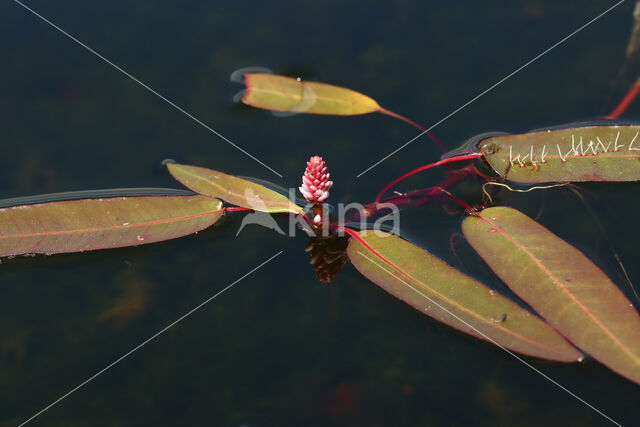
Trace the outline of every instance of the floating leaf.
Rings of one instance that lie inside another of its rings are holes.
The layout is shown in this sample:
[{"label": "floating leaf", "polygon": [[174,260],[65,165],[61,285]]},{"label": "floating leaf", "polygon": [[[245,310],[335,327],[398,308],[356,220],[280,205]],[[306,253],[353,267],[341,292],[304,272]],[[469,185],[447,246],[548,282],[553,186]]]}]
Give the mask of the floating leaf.
[{"label": "floating leaf", "polygon": [[488,137],[480,142],[480,150],[486,160],[499,175],[511,181],[532,183],[551,182],[602,181],[640,181],[640,126],[620,125],[579,127],[534,132],[518,135],[508,135]]},{"label": "floating leaf", "polygon": [[246,93],[241,100],[245,103],[255,107],[269,110],[305,113],[339,115],[357,115],[375,112],[381,109],[377,102],[370,97],[349,89],[322,83],[304,81],[280,75],[255,73],[245,74]]},{"label": "floating leaf", "polygon": [[464,332],[485,340],[491,341],[511,350],[541,358],[569,362],[582,360],[582,355],[561,336],[542,320],[481,283],[460,272],[426,251],[396,236],[378,231],[367,230],[356,233],[367,245],[352,237],[348,246],[348,255],[355,267],[366,277],[393,295],[411,305],[423,313]]},{"label": "floating leaf", "polygon": [[257,73],[246,73],[245,78],[246,92],[241,101],[254,107],[275,111],[333,115],[357,115],[378,112],[400,119],[426,132],[425,128],[405,117],[381,107],[375,100],[365,95],[347,88],[316,82],[309,82],[280,75]]},{"label": "floating leaf", "polygon": [[219,198],[235,205],[263,212],[274,213],[288,212],[298,214],[302,212],[302,208],[290,201],[283,195],[258,184],[230,175],[221,172],[200,167],[169,163],[167,167],[174,178],[193,191],[207,196]]},{"label": "floating leaf", "polygon": [[217,221],[224,211],[221,201],[207,197],[197,195],[161,197],[158,196],[71,200],[18,206],[0,209],[0,256],[8,256],[32,253],[40,253],[51,254],[140,245],[171,239],[190,234],[208,227]]},{"label": "floating leaf", "polygon": [[467,217],[462,224],[463,233],[474,248],[505,283],[545,319],[574,344],[620,374],[640,384],[640,317],[629,301],[610,279],[582,253],[519,211],[505,207],[493,207],[481,211],[478,217]]}]

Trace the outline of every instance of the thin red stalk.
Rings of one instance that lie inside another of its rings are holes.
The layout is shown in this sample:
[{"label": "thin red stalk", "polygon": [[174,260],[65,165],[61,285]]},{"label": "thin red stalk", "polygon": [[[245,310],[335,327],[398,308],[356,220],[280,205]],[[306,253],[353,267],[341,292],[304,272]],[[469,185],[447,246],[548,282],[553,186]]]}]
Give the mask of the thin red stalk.
[{"label": "thin red stalk", "polygon": [[472,212],[476,210],[473,207],[461,199],[446,193],[443,189],[439,189],[437,193],[441,194],[435,194],[438,187],[433,187],[433,195],[426,197],[422,200],[415,203],[415,207],[421,206],[430,201],[444,199],[453,201],[464,207],[467,212]]},{"label": "thin red stalk", "polygon": [[[388,202],[396,204],[396,202],[401,202],[407,198],[415,198],[420,196],[424,197],[442,193],[447,189],[452,187],[461,181],[472,175],[478,175],[486,179],[490,179],[491,178],[481,173],[472,165],[468,165],[462,168],[454,170],[450,173],[448,177],[436,186],[421,190],[417,190],[406,194],[392,196],[384,199],[382,202]],[[417,207],[423,203],[418,202]]]},{"label": "thin red stalk", "polygon": [[[421,204],[423,199],[428,199],[433,196],[441,194],[446,190],[440,186],[435,186],[424,189],[412,191],[413,192],[393,196],[383,199],[380,203],[390,203],[395,205],[400,206],[404,204]],[[376,205],[380,202],[375,202],[370,205]]]},{"label": "thin red stalk", "polygon": [[413,170],[405,174],[394,180],[382,189],[376,198],[376,202],[380,202],[385,193],[398,183],[415,174],[428,169],[438,166],[443,165],[454,162],[468,160],[477,158],[483,155],[480,153],[473,153],[471,154],[457,156],[445,159],[432,163],[423,166]]},{"label": "thin red stalk", "polygon": [[610,120],[618,118],[622,114],[623,114],[632,102],[637,96],[640,92],[640,77],[630,89],[623,98],[618,105],[609,115],[605,116],[605,119]]},{"label": "thin red stalk", "polygon": [[392,267],[397,270],[397,267],[396,267],[383,257],[361,238],[357,232],[349,228],[343,227],[337,227],[336,230],[341,231],[347,234],[353,238],[357,240],[370,251]]},{"label": "thin red stalk", "polygon": [[[405,195],[393,197],[384,200],[382,204],[375,202],[370,203],[364,206],[364,212],[365,218],[369,218],[384,210],[389,210],[388,204],[395,205],[400,210],[421,205],[431,200],[433,195],[436,192],[431,189],[425,189]],[[361,212],[354,212],[345,218],[345,222],[359,221],[361,217]]]},{"label": "thin red stalk", "polygon": [[397,267],[392,263],[375,250],[367,243],[361,238],[357,232],[351,229],[344,227],[338,227],[337,230],[345,233],[355,239],[359,242],[372,253],[388,265],[401,274],[406,277],[413,281],[416,281],[412,277],[408,275]]},{"label": "thin red stalk", "polygon": [[[455,170],[444,180],[436,186],[424,189],[412,191],[412,192],[400,195],[396,195],[383,199],[382,202],[373,202],[366,205],[364,211],[367,219],[381,211],[388,209],[387,202],[394,205],[401,210],[413,207],[418,207],[434,200],[441,199],[441,194],[448,194],[445,189],[449,189],[468,177],[479,173],[473,165],[468,165],[460,169]],[[358,221],[361,217],[361,212],[356,212],[345,218],[345,222]],[[331,224],[331,231],[336,230],[336,224]]]},{"label": "thin red stalk", "polygon": [[416,282],[416,279],[399,268],[381,254],[375,250],[367,243],[361,238],[357,232],[351,229],[344,227],[338,227],[337,230],[345,233],[355,239],[359,242],[373,254],[377,257],[402,275],[406,277],[411,281]]},{"label": "thin red stalk", "polygon": [[442,195],[437,197],[451,200],[459,204],[465,208],[467,212],[473,212],[474,208],[462,200],[456,197],[448,195]]},{"label": "thin red stalk", "polygon": [[224,209],[226,210],[224,211],[231,212],[238,212],[250,211],[254,210],[249,208],[243,207],[229,207]]},{"label": "thin red stalk", "polygon": [[[375,202],[365,206],[365,214],[367,218],[377,214],[382,211],[389,209],[387,204],[393,204],[400,210],[421,206],[429,202],[441,199],[445,199],[454,201],[462,206],[469,212],[475,212],[474,208],[456,197],[445,194],[445,190],[439,187],[433,187],[425,190],[421,190],[406,195],[385,199],[382,205]],[[345,222],[358,221],[361,217],[359,211],[345,218]],[[332,225],[332,232],[336,227]]]},{"label": "thin red stalk", "polygon": [[420,130],[424,133],[428,135],[439,147],[444,154],[448,151],[442,142],[430,131],[419,124],[413,121],[408,118],[393,112],[384,108],[379,108],[379,112],[401,120],[415,127]]},{"label": "thin red stalk", "polygon": [[[469,165],[459,169],[455,170],[444,180],[436,186],[424,189],[412,191],[412,192],[400,195],[395,195],[384,199],[380,202],[373,202],[365,205],[366,216],[370,217],[376,214],[381,210],[389,208],[384,204],[391,203],[401,210],[413,207],[418,207],[423,205],[428,202],[441,198],[439,195],[446,194],[446,189],[451,188],[461,181],[470,176],[478,173],[473,165]],[[355,221],[360,217],[360,213],[355,213],[351,215]],[[350,216],[344,220],[352,220]]]}]

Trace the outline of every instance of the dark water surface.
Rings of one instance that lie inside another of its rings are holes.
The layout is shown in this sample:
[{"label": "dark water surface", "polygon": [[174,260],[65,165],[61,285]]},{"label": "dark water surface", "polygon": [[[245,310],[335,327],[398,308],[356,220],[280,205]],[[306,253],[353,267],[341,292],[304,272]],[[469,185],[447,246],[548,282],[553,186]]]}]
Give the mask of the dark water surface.
[{"label": "dark water surface", "polygon": [[[235,215],[198,235],[141,247],[78,254],[14,258],[0,264],[0,425],[18,425],[279,251],[283,253],[225,293],[34,419],[32,425],[210,425],[233,426],[416,425],[451,426],[474,425],[607,425],[606,419],[498,348],[434,322],[367,281],[349,264],[331,285],[318,283],[304,251],[306,237],[289,238],[253,225],[235,237],[242,215]],[[284,187],[297,187],[308,156],[319,153],[326,159],[334,179],[331,202],[370,202],[380,188],[403,172],[440,158],[439,150],[424,136],[359,178],[355,176],[418,133],[412,126],[379,114],[347,118],[300,115],[283,119],[233,103],[232,96],[241,88],[229,82],[229,74],[242,66],[265,66],[278,73],[346,86],[370,95],[386,107],[430,126],[614,4],[614,2],[496,1],[295,2],[225,1],[52,2],[29,0],[28,5],[282,174],[282,179],[167,104],[12,1],[0,5],[0,198],[75,190],[126,187],[180,187],[159,163],[165,158],[273,181]],[[626,2],[434,129],[451,150],[475,134],[496,130],[512,132],[594,118],[608,112],[634,78],[618,78],[630,30],[633,1]],[[612,246],[624,262],[632,281],[640,286],[637,240],[638,184],[584,184],[584,194],[603,226],[604,233],[574,194],[559,189],[503,196],[498,202],[521,209],[582,250],[633,298],[614,256]],[[527,362],[623,425],[638,424],[640,388],[592,360],[570,365],[525,358]],[[500,290],[501,284],[462,239],[454,239],[463,216],[445,211],[440,202],[402,216],[403,230],[433,253]],[[481,199],[480,182],[472,179],[455,189],[455,194],[473,204]],[[401,189],[425,188],[442,180],[442,170],[413,177]],[[625,117],[638,119],[640,107],[635,105]]]}]

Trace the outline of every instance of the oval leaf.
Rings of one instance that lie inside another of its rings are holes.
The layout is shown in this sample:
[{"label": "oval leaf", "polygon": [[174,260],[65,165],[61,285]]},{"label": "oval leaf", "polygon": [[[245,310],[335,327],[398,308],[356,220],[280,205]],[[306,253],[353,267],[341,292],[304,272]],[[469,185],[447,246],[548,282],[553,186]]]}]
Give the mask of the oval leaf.
[{"label": "oval leaf", "polygon": [[241,101],[248,105],[272,111],[332,115],[358,115],[377,112],[399,119],[417,128],[431,137],[445,153],[446,149],[440,140],[427,129],[406,117],[381,107],[375,100],[361,93],[345,88],[318,82],[310,82],[279,75],[259,73],[244,73],[246,91]]},{"label": "oval leaf", "polygon": [[493,207],[481,211],[478,217],[467,217],[462,224],[464,234],[473,247],[500,278],[546,320],[573,343],[618,373],[640,384],[640,317],[629,301],[610,279],[582,253],[519,211],[505,207]]},{"label": "oval leaf", "polygon": [[245,75],[246,92],[242,99],[244,103],[255,107],[269,110],[305,113],[339,115],[355,115],[371,113],[381,109],[377,102],[370,97],[349,89],[316,82],[309,82],[274,74],[249,73]]},{"label": "oval leaf", "polygon": [[223,212],[222,201],[207,197],[195,195],[194,196],[144,197],[128,197],[101,199],[83,199],[18,206],[0,209],[0,256],[9,256],[33,253],[51,254],[140,245],[176,238],[193,233],[208,227],[217,221]]},{"label": "oval leaf", "polygon": [[518,135],[507,135],[490,137],[482,140],[480,149],[488,163],[502,177],[515,182],[537,183],[546,182],[609,181],[633,181],[640,180],[640,126],[613,125],[611,126],[591,126],[534,132]]},{"label": "oval leaf", "polygon": [[168,164],[167,167],[174,178],[193,191],[207,196],[219,198],[235,205],[262,212],[275,213],[288,212],[298,214],[304,211],[301,207],[293,203],[283,195],[258,184],[230,175],[217,171],[199,167],[179,164]]},{"label": "oval leaf", "polygon": [[357,234],[369,247],[352,237],[348,246],[348,255],[355,267],[367,278],[393,295],[426,314],[461,331],[521,353],[541,358],[569,362],[582,360],[582,354],[542,320],[481,283],[460,272],[426,251],[396,236],[378,231],[365,230]]}]

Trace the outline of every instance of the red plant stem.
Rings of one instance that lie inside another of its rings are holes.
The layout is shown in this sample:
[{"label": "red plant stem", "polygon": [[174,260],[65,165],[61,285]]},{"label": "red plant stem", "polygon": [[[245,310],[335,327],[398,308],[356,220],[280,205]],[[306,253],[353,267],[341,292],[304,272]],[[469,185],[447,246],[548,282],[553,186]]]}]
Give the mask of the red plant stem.
[{"label": "red plant stem", "polygon": [[432,197],[441,194],[445,192],[445,188],[440,186],[417,190],[407,193],[390,197],[385,199],[380,202],[374,202],[366,207],[374,206],[386,203],[390,203],[395,205],[400,208],[406,206],[416,205],[417,206],[427,201]]},{"label": "red plant stem", "polygon": [[349,228],[343,227],[337,227],[336,229],[337,231],[341,231],[347,234],[358,241],[369,250],[395,269],[397,269],[396,267],[383,257],[379,255],[377,251],[376,251],[359,236],[357,232]]},{"label": "red plant stem", "polygon": [[249,208],[243,207],[228,207],[230,208],[225,208],[225,211],[230,212],[238,212],[250,211],[254,210]]},{"label": "red plant stem", "polygon": [[413,170],[405,174],[394,180],[382,189],[376,198],[376,202],[380,202],[385,193],[398,183],[415,174],[428,169],[438,166],[443,165],[454,162],[468,160],[477,158],[483,155],[480,153],[473,153],[471,154],[457,156],[445,159],[432,163],[423,166]]},{"label": "red plant stem", "polygon": [[443,195],[438,197],[446,199],[451,200],[459,204],[465,208],[467,212],[473,212],[474,210],[475,209],[464,201],[456,197],[448,195]]},{"label": "red plant stem", "polygon": [[399,272],[403,275],[407,277],[411,280],[413,279],[380,254],[361,238],[357,232],[351,229],[344,227],[338,227],[337,230],[345,233],[359,242],[372,253],[376,256],[395,270]]},{"label": "red plant stem", "polygon": [[424,133],[428,135],[439,147],[444,154],[447,150],[443,143],[430,131],[419,124],[403,116],[393,112],[384,108],[380,108],[378,111],[382,113],[401,120],[415,127],[420,130]]},{"label": "red plant stem", "polygon": [[[473,165],[469,165],[459,169],[455,170],[444,180],[436,186],[424,189],[416,190],[405,194],[392,196],[382,200],[381,204],[377,202],[373,202],[366,205],[364,211],[367,218],[375,215],[381,211],[389,209],[387,203],[395,205],[399,210],[422,206],[429,202],[443,198],[442,195],[447,194],[446,189],[453,187],[461,181],[473,175],[478,175],[477,171]],[[345,218],[345,222],[358,221],[360,218],[360,212],[356,212]]]},{"label": "red plant stem", "polygon": [[[436,200],[444,199],[453,201],[464,207],[468,211],[472,212],[475,209],[463,200],[449,194],[442,187],[432,187],[425,190],[421,190],[408,194],[409,200],[401,200],[385,199],[384,203],[392,203],[400,209],[404,207],[408,208],[421,206],[428,202]],[[371,214],[372,215],[385,208],[385,206],[376,204],[377,206]]]},{"label": "red plant stem", "polygon": [[634,84],[631,88],[626,94],[615,109],[608,115],[603,118],[610,120],[618,118],[625,111],[640,92],[640,77]]},{"label": "red plant stem", "polygon": [[[452,171],[446,179],[441,182],[436,186],[421,190],[416,190],[406,194],[393,196],[385,199],[381,202],[388,202],[396,204],[406,198],[415,199],[419,197],[431,196],[437,194],[443,193],[447,189],[454,186],[464,179],[474,175],[478,175],[484,178],[491,179],[485,175],[481,173],[472,165],[467,165],[467,166]],[[419,200],[418,205],[422,204]]]},{"label": "red plant stem", "polygon": [[416,282],[415,278],[408,274],[406,272],[399,268],[377,251],[364,241],[357,232],[351,229],[344,227],[338,227],[338,230],[343,232],[347,234],[351,237],[355,239],[371,252],[375,256],[391,267],[394,270],[398,272],[403,276],[407,278],[409,281]]},{"label": "red plant stem", "polygon": [[[420,190],[407,194],[390,198],[384,200],[382,204],[375,202],[370,203],[364,206],[364,210],[365,218],[369,218],[381,212],[389,209],[388,204],[393,204],[400,210],[416,207],[438,198],[437,196],[443,192],[442,188],[435,187]],[[346,222],[359,221],[361,218],[361,211],[352,213],[343,220]]]},{"label": "red plant stem", "polygon": [[361,238],[360,237],[357,232],[349,228],[343,227],[337,227],[336,230],[339,231],[343,232],[349,235],[357,240],[364,245],[364,246],[373,251],[369,245]]},{"label": "red plant stem", "polygon": [[438,187],[445,189],[449,188],[455,185],[459,182],[471,176],[479,176],[487,180],[492,179],[478,171],[474,165],[470,164],[459,169],[452,171],[445,180],[438,184]]}]

